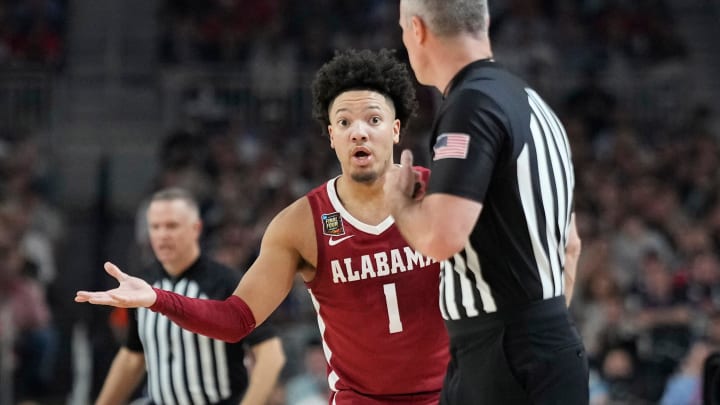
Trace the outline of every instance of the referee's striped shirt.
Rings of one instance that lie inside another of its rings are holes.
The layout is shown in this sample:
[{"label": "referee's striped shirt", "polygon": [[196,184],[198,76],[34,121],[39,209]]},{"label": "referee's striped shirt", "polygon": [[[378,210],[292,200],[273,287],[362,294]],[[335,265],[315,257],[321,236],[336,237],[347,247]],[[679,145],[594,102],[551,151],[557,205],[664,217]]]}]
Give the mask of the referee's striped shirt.
[{"label": "referee's striped shirt", "polygon": [[[126,347],[131,350],[144,352],[147,374],[147,395],[154,405],[238,404],[247,386],[248,376],[244,363],[245,345],[253,345],[275,336],[273,330],[268,326],[261,325],[241,342],[232,344],[213,339],[184,330],[163,315],[143,308],[133,311],[133,320],[129,326]],[[157,275],[150,281],[153,286],[190,297],[208,299],[224,299],[232,294],[239,280],[236,272],[201,255],[199,259],[179,277],[173,278],[163,271],[158,262],[150,272]]]},{"label": "referee's striped shirt", "polygon": [[473,62],[456,76],[436,118],[432,137],[433,155],[432,171],[428,193],[445,193],[475,200],[483,204],[482,212],[463,250],[444,262],[441,274],[440,307],[445,320],[454,320],[476,317],[563,295],[564,291],[563,273],[564,258],[573,200],[574,176],[569,143],[564,129],[559,119],[539,95],[518,78],[491,60]]}]

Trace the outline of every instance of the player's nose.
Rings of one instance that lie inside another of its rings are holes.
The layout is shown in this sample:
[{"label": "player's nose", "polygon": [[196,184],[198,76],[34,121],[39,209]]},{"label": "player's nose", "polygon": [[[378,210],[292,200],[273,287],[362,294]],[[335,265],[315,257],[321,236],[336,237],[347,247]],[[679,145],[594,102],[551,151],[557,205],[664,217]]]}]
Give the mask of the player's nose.
[{"label": "player's nose", "polygon": [[361,141],[365,141],[368,139],[368,135],[367,126],[362,122],[358,120],[351,126],[350,131],[351,140],[355,142]]}]

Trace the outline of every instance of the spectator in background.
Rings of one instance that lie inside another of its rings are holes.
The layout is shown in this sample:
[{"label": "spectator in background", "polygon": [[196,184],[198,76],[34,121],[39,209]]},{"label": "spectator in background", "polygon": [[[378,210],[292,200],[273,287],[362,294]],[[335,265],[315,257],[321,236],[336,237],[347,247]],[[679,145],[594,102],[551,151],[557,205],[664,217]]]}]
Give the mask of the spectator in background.
[{"label": "spectator in background", "polygon": [[684,297],[693,309],[701,311],[707,314],[720,310],[720,260],[715,252],[711,250],[702,250],[693,255],[689,262],[689,266],[684,272],[679,275],[678,280],[681,284],[683,291]]},{"label": "spectator in background", "polygon": [[6,215],[0,215],[0,307],[0,311],[9,313],[9,326],[0,321],[0,336],[8,337],[13,346],[17,366],[14,370],[14,391],[17,404],[23,400],[37,400],[42,398],[51,381],[54,357],[57,349],[55,331],[51,322],[51,315],[45,296],[45,290],[42,284],[32,276],[34,265],[24,256],[16,236],[11,232]]},{"label": "spectator in background", "polygon": [[301,373],[289,379],[286,385],[286,389],[288,405],[325,405],[329,396],[328,388],[325,380],[327,365],[323,351],[322,341],[318,338],[311,338],[306,343],[303,352],[303,369]]},{"label": "spectator in background", "polygon": [[637,280],[645,253],[652,250],[663,260],[668,261],[672,260],[671,249],[669,245],[662,235],[648,227],[642,216],[630,214],[623,217],[615,236],[611,242],[614,276],[624,291],[628,291],[631,285]]},{"label": "spectator in background", "polygon": [[50,174],[37,139],[25,134],[17,134],[9,143],[8,153],[5,159],[0,158],[0,174],[3,178],[0,182],[0,195],[5,196],[0,206],[16,236],[20,241],[23,252],[37,267],[36,277],[46,288],[56,277],[56,261],[58,249],[62,245],[65,234],[64,221],[59,211],[48,199]]},{"label": "spectator in background", "polygon": [[688,304],[679,293],[673,282],[673,275],[667,263],[654,250],[646,253],[642,263],[638,279],[633,289],[628,295],[628,305],[633,324],[637,330],[638,337],[648,343],[644,353],[639,353],[647,362],[652,363],[652,371],[658,381],[664,381],[674,369],[690,344],[692,313]]},{"label": "spectator in background", "polygon": [[[660,405],[675,405],[679,404],[688,405],[700,405],[703,403],[702,396],[703,367],[708,356],[712,353],[713,347],[704,342],[700,341],[693,344],[690,349],[687,355],[683,360],[680,368],[675,375],[670,378],[660,401]],[[717,346],[713,349],[717,350]]]},{"label": "spectator in background", "polygon": [[19,242],[19,247],[23,253],[33,264],[32,274],[28,274],[36,279],[43,287],[43,292],[56,276],[56,265],[54,248],[47,234],[31,228],[32,214],[31,210],[32,206],[23,204],[14,197],[0,203],[0,215],[4,216],[6,220],[6,225]]},{"label": "spectator in background", "polygon": [[589,405],[607,405],[609,400],[608,395],[608,387],[606,382],[602,380],[602,379],[597,371],[591,368],[589,375]]},{"label": "spectator in background", "polygon": [[607,387],[608,399],[610,404],[620,403],[625,404],[631,404],[642,403],[646,398],[644,390],[645,386],[640,373],[638,361],[633,345],[618,345],[609,348],[602,358],[601,369],[601,375]]},{"label": "spectator in background", "polygon": [[[628,335],[626,317],[622,300],[622,291],[619,287],[611,272],[604,270],[591,273],[584,279],[584,283],[579,286],[578,303],[583,310],[579,315],[579,327],[589,358],[593,361],[600,356],[604,349],[607,339],[612,339],[607,335],[614,334]],[[612,329],[608,328],[612,325]]]}]

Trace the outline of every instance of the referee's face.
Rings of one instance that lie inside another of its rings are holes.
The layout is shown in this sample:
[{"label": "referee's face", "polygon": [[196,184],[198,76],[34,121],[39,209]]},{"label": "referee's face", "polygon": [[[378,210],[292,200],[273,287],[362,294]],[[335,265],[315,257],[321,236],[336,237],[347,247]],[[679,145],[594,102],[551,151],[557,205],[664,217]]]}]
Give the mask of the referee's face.
[{"label": "referee's face", "polygon": [[147,212],[147,216],[150,240],[153,251],[157,259],[169,273],[176,275],[187,269],[194,261],[199,253],[199,240],[201,225],[198,214],[184,200],[160,200],[151,202]]},{"label": "referee's face", "polygon": [[383,175],[392,163],[393,145],[399,142],[400,122],[395,116],[395,111],[392,101],[387,97],[377,92],[368,90],[352,90],[339,94],[329,107],[330,124],[328,130],[330,136],[331,146],[335,151],[341,165],[343,174],[348,175],[355,181],[365,183],[371,183]]}]

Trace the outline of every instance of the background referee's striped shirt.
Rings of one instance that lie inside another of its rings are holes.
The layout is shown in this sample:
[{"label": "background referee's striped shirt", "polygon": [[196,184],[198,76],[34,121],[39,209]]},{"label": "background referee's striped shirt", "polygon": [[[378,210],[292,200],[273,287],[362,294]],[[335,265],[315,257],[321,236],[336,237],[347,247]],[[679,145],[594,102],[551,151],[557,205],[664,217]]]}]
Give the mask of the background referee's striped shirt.
[{"label": "background referee's striped shirt", "polygon": [[[126,347],[132,351],[144,351],[147,373],[147,394],[153,403],[160,405],[211,404],[238,404],[247,386],[248,377],[244,362],[244,345],[253,345],[275,336],[274,331],[264,323],[241,342],[230,344],[184,330],[163,315],[144,308],[133,311],[134,316],[129,328]],[[178,278],[172,278],[163,271],[159,263],[151,271],[157,275],[150,280],[153,286],[196,298],[224,299],[233,293],[239,278],[237,272],[202,256]]]},{"label": "background referee's striped shirt", "polygon": [[564,254],[572,208],[574,177],[569,143],[563,126],[548,105],[521,80],[490,60],[471,63],[456,76],[436,118],[431,141],[434,153],[428,193],[447,193],[483,203],[482,212],[464,249],[444,263],[441,275],[440,308],[445,319],[453,320],[474,317],[533,302],[563,295]]}]

